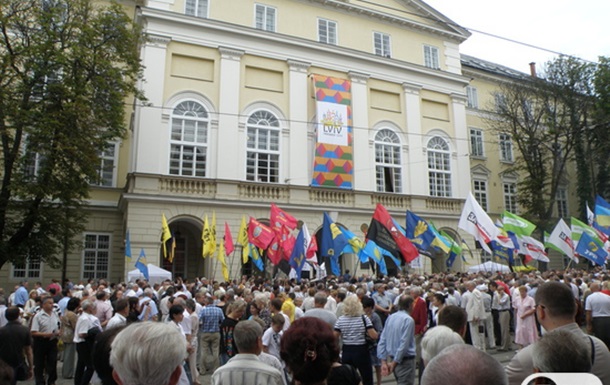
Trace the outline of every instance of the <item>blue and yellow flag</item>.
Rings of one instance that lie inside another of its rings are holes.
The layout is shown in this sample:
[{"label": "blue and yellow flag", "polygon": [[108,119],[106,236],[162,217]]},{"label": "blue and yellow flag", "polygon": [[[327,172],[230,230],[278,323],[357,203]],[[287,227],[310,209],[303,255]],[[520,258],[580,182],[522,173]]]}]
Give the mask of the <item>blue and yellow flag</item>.
[{"label": "blue and yellow flag", "polygon": [[130,238],[130,234],[129,230],[127,230],[125,244],[125,257],[131,260],[132,259],[132,255]]},{"label": "blue and yellow flag", "polygon": [[605,234],[610,235],[610,204],[604,200],[601,196],[597,195],[595,203],[595,220],[594,225],[597,229]]},{"label": "blue and yellow flag", "polygon": [[250,243],[248,243],[249,256],[252,261],[257,268],[261,271],[265,270],[264,269],[264,266],[260,252],[258,248],[254,245]]},{"label": "blue and yellow flag", "polygon": [[[364,248],[360,250],[359,254],[359,258],[361,261],[369,259],[375,262],[379,267],[380,272],[385,275],[389,274],[388,273],[387,268],[385,261],[383,257],[383,249],[378,246],[374,241],[368,240]],[[385,252],[390,255],[392,254],[387,251]]]},{"label": "blue and yellow flag", "polygon": [[331,267],[332,274],[338,276],[341,274],[338,262],[338,257],[343,251],[348,242],[346,238],[340,229],[332,220],[326,211],[324,214],[321,241],[319,247],[320,255],[329,259]]},{"label": "blue and yellow flag", "polygon": [[341,252],[344,253],[352,253],[358,255],[361,249],[365,247],[364,242],[348,229],[340,226],[340,231],[342,232],[346,239],[348,243]]},{"label": "blue and yellow flag", "polygon": [[420,252],[424,252],[428,250],[435,238],[435,234],[431,231],[427,222],[412,212],[407,210],[406,221],[406,236]]},{"label": "blue and yellow flag", "polygon": [[150,280],[148,266],[146,257],[143,247],[140,252],[140,254],[135,264],[135,267],[143,274],[147,281]]},{"label": "blue and yellow flag", "polygon": [[305,263],[306,259],[306,252],[303,227],[301,228],[296,239],[295,244],[290,257],[289,263],[292,268],[296,271],[297,280],[300,281],[302,269]]},{"label": "blue and yellow flag", "polygon": [[595,263],[600,266],[604,266],[607,258],[608,254],[603,248],[604,247],[591,237],[585,232],[581,236],[577,246],[575,250],[579,255]]}]

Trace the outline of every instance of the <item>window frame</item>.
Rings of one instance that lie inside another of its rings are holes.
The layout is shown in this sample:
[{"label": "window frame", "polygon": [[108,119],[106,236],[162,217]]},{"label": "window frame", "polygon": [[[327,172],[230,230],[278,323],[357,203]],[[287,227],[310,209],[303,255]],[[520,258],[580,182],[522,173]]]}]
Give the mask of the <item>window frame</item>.
[{"label": "window frame", "polygon": [[569,218],[569,210],[568,189],[565,187],[558,187],[556,194],[556,202],[557,214],[559,218]]},{"label": "window frame", "polygon": [[514,214],[518,214],[519,212],[518,208],[517,189],[517,185],[516,181],[509,180],[505,180],[502,182],[503,194],[504,209]]},{"label": "window frame", "polygon": [[[277,8],[272,6],[260,3],[254,3],[254,28],[260,30],[271,32],[277,32]],[[269,17],[268,12],[273,9],[273,14],[272,29],[268,29],[269,22],[268,19]],[[259,26],[257,17],[259,8],[262,9],[263,17],[260,27]]]},{"label": "window frame", "polygon": [[440,69],[440,53],[438,48],[430,45],[423,45],[424,55],[424,66],[428,68],[435,69]]},{"label": "window frame", "polygon": [[[83,232],[83,246],[81,258],[81,279],[87,279],[91,278],[96,279],[107,279],[110,277],[112,256],[112,234],[103,232]],[[100,268],[99,253],[103,252],[107,252],[107,259],[105,275],[104,277],[99,274],[105,272]],[[92,264],[86,264],[86,253],[89,251],[95,251],[95,262]],[[94,248],[87,248],[87,236],[96,236],[96,244]],[[108,248],[100,248],[100,237],[108,237]],[[93,276],[85,275],[90,272],[85,270],[87,265],[94,265]]]},{"label": "window frame", "polygon": [[[281,183],[281,156],[282,126],[280,116],[268,108],[257,108],[249,113],[245,121],[246,143],[246,157],[245,161],[246,181],[258,183]],[[250,119],[257,113],[264,113],[268,114],[274,118],[278,125],[265,125],[250,123]],[[259,180],[263,174],[259,173],[261,169],[260,162],[266,159],[261,159],[260,155],[267,155],[267,173],[265,175],[267,180]],[[261,142],[259,142],[261,130],[267,131],[266,148],[261,148]],[[277,165],[275,178],[273,178],[272,169],[273,162]],[[255,138],[250,142],[250,131],[254,129]],[[274,142],[274,136],[277,143],[277,150],[272,149]],[[253,173],[249,172],[249,168],[253,168]],[[248,164],[252,159],[255,164]],[[249,143],[253,144],[252,148]]]},{"label": "window frame", "polygon": [[[373,31],[373,50],[375,55],[388,58],[392,58],[392,48],[391,35],[387,33],[377,31]],[[378,51],[377,42],[377,36],[379,36],[379,40],[381,45]],[[385,41],[387,37],[387,42]]]},{"label": "window frame", "polygon": [[510,163],[514,163],[514,154],[512,141],[512,137],[510,134],[502,133],[498,135],[499,147],[499,154],[501,162]]},{"label": "window frame", "polygon": [[[184,11],[185,15],[193,16],[201,18],[209,18],[209,14],[210,2],[209,0],[185,0],[184,5]],[[187,8],[188,10],[188,3],[190,2],[194,2],[193,8],[195,11],[195,13],[188,13]],[[201,7],[199,4],[204,3],[205,14],[203,15],[198,12]]]},{"label": "window frame", "polygon": [[484,135],[484,131],[481,129],[473,127],[469,127],[470,151],[470,156],[478,158],[485,158]]},{"label": "window frame", "polygon": [[[113,153],[112,157],[108,156],[105,156],[106,149],[102,150],[99,154],[99,158],[100,162],[98,170],[98,180],[91,184],[91,185],[99,187],[116,187],[117,183],[117,172],[118,158],[119,142],[109,142],[106,147],[107,148],[111,146],[114,147]],[[109,184],[104,184],[104,178],[103,174],[104,170],[104,166],[106,161],[112,162],[112,176]]]},{"label": "window frame", "polygon": [[[209,175],[208,171],[209,167],[209,142],[211,119],[211,114],[205,104],[195,99],[183,99],[176,103],[172,109],[169,120],[169,144],[168,175],[199,178],[205,178]],[[184,173],[185,153],[185,148],[192,150],[191,169],[190,174]],[[193,141],[184,140],[185,132],[185,121],[194,122],[193,137]],[[174,119],[181,119],[181,139],[173,139],[174,133]],[[175,113],[178,108],[184,104],[192,106],[196,104],[200,107],[196,110],[184,110],[183,114],[179,115]],[[197,167],[198,162],[197,158],[200,153],[203,154],[203,161],[204,165],[202,169]],[[190,113],[198,114],[202,109],[204,116],[186,116]],[[171,164],[177,160],[178,164],[177,172],[172,172],[175,167]],[[197,141],[198,136],[202,136],[206,139],[203,141]],[[178,152],[174,151],[174,147],[178,148]],[[175,153],[180,155],[174,159]]]},{"label": "window frame", "polygon": [[[39,256],[36,261],[36,259],[32,260],[31,257],[27,257],[25,261],[23,261],[23,268],[16,267],[21,264],[11,263],[10,275],[10,279],[15,280],[31,280],[35,279],[38,280],[42,280],[44,264]],[[23,276],[16,276],[14,272],[23,270]],[[38,269],[32,267],[32,264],[38,265]],[[37,272],[37,275],[31,275],[32,272]]]},{"label": "window frame", "polygon": [[478,97],[478,91],[476,87],[471,86],[467,86],[466,88],[467,94],[467,106],[468,108],[477,109],[479,108]]},{"label": "window frame", "polygon": [[[488,184],[488,180],[479,177],[475,177],[472,179],[473,185],[473,195],[478,203],[482,207],[484,211],[488,212],[489,201]],[[482,190],[480,184],[484,185]],[[476,185],[479,184],[479,186]]]},{"label": "window frame", "polygon": [[[439,135],[436,135],[429,139],[426,146],[427,160],[428,175],[429,195],[433,197],[448,198],[452,197],[451,159],[451,150],[449,144],[446,139]],[[437,145],[433,143],[437,138],[443,142],[445,149],[432,148],[431,145]],[[447,165],[447,169],[435,168],[430,167],[439,163]],[[432,155],[435,159],[430,159]]]},{"label": "window frame", "polygon": [[[395,193],[402,193],[403,176],[402,155],[402,144],[399,135],[393,130],[387,127],[383,127],[378,130],[374,138],[375,177],[376,192]],[[386,156],[384,156],[388,151],[394,163],[378,162],[378,151],[380,150],[384,152],[379,156],[385,160]],[[386,138],[393,136],[394,142],[383,141],[380,135],[385,135]],[[391,173],[391,181],[388,182],[385,178],[387,173]],[[390,192],[387,187],[392,187]],[[396,154],[398,159],[395,159]],[[379,171],[381,167],[382,172]]]},{"label": "window frame", "polygon": [[[317,19],[317,26],[318,42],[325,44],[334,45],[338,45],[338,23],[335,21],[319,17]],[[323,41],[320,32],[321,24],[326,23],[326,28],[327,34],[326,41]],[[331,24],[334,28],[334,41],[331,41],[330,36],[330,28]]]}]

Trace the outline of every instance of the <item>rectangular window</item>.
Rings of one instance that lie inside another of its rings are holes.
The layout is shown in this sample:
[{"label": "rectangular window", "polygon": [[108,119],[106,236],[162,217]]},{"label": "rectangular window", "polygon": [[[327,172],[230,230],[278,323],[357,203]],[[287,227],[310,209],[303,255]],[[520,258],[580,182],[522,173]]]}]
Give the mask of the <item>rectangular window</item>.
[{"label": "rectangular window", "polygon": [[110,253],[111,243],[111,238],[110,234],[98,233],[85,233],[84,236],[83,261],[83,273],[82,278],[87,279],[91,278],[95,279],[104,278],[108,278],[109,274]]},{"label": "rectangular window", "polygon": [[185,5],[185,14],[199,17],[204,18],[208,18],[208,0],[186,0]]},{"label": "rectangular window", "polygon": [[504,162],[514,162],[513,154],[513,150],[511,136],[507,134],[500,134],[499,138],[500,156],[500,160]]},{"label": "rectangular window", "polygon": [[41,279],[42,265],[40,257],[28,257],[25,262],[17,263],[12,264],[12,273],[11,275],[13,279]]},{"label": "rectangular window", "polygon": [[116,187],[116,173],[115,173],[117,161],[117,157],[118,153],[117,148],[118,147],[117,143],[111,143],[99,154],[100,160],[100,166],[98,172],[99,179],[92,184],[107,187]]},{"label": "rectangular window", "polygon": [[500,93],[496,93],[494,96],[495,105],[496,113],[506,113],[507,107],[506,99],[505,95],[504,95]]},{"label": "rectangular window", "polygon": [[336,45],[338,44],[337,35],[337,23],[333,21],[322,19],[318,19],[318,41],[322,43]]},{"label": "rectangular window", "polygon": [[483,209],[484,211],[488,211],[488,202],[487,185],[487,181],[474,179],[473,182],[473,190],[474,196],[477,201]]},{"label": "rectangular window", "polygon": [[558,217],[563,218],[568,218],[569,213],[568,210],[568,202],[567,189],[563,188],[559,188],[557,191],[556,198],[557,209]]},{"label": "rectangular window", "polygon": [[467,107],[475,109],[479,108],[478,107],[478,95],[477,88],[468,85],[467,90]]},{"label": "rectangular window", "polygon": [[390,35],[388,34],[378,32],[374,32],[374,49],[376,55],[391,58],[391,48]]},{"label": "rectangular window", "polygon": [[272,32],[276,32],[276,8],[265,5],[259,4],[255,4],[255,28],[258,29]]},{"label": "rectangular window", "polygon": [[438,48],[426,45],[424,45],[424,65],[427,67],[435,69],[440,69],[439,60],[439,53]]},{"label": "rectangular window", "polygon": [[483,131],[479,129],[470,128],[470,144],[471,148],[470,152],[471,156],[478,157],[484,157],[483,135]]},{"label": "rectangular window", "polygon": [[517,204],[517,198],[516,183],[503,183],[504,205],[505,210],[518,215]]}]

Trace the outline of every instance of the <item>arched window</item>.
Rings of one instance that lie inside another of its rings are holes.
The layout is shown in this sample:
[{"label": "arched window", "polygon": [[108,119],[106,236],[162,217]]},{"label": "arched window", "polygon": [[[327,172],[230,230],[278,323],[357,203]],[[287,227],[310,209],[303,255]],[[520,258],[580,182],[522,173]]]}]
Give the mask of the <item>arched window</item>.
[{"label": "arched window", "polygon": [[396,133],[388,129],[382,129],[375,135],[375,155],[376,177],[376,186],[378,192],[389,192],[402,193],[401,185],[402,186],[401,148],[400,139]]},{"label": "arched window", "polygon": [[280,132],[280,126],[278,118],[268,110],[257,110],[250,115],[247,121],[247,164],[246,177],[248,181],[279,183]]},{"label": "arched window", "polygon": [[205,177],[206,173],[207,158],[208,136],[209,114],[203,105],[195,101],[183,101],[175,107],[172,112],[170,124],[171,128],[171,136],[170,165],[169,170],[170,174],[175,175]]},{"label": "arched window", "polygon": [[439,136],[435,136],[428,142],[427,149],[430,195],[438,197],[452,197],[451,186],[450,152],[449,147],[445,140]]}]

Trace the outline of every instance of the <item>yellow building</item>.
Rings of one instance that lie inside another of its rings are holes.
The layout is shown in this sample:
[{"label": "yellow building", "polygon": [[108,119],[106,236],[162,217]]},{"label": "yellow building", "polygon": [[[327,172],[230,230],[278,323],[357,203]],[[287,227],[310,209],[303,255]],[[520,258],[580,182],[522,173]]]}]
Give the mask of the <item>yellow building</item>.
[{"label": "yellow building", "polygon": [[[416,0],[265,0],[144,0],[135,2],[136,16],[149,38],[141,50],[145,79],[141,85],[149,104],[134,106],[129,137],[110,147],[104,156],[106,174],[103,185],[93,187],[89,221],[83,237],[83,248],[70,254],[65,275],[75,282],[89,277],[123,281],[142,249],[150,262],[167,268],[177,275],[222,277],[216,259],[203,259],[201,235],[204,216],[217,215],[217,236],[221,239],[227,221],[235,240],[243,215],[266,220],[272,202],[308,225],[312,233],[320,228],[325,210],[336,221],[362,237],[361,226],[369,223],[376,204],[381,202],[401,224],[408,209],[457,237],[457,222],[469,190],[483,200],[492,216],[512,207],[516,175],[502,173],[507,140],[487,138],[476,107],[471,105],[471,90],[477,88],[481,103],[490,93],[496,79],[460,57],[459,46],[471,34],[423,2]],[[62,276],[60,271],[32,262],[0,271],[0,284],[6,287],[23,278],[46,281]],[[349,131],[336,134],[337,143],[321,134],[317,121],[325,102],[337,110]],[[175,259],[171,265],[161,255],[161,215],[165,215],[176,241]],[[243,270],[237,254],[227,257],[232,279],[249,272],[250,266]],[[419,271],[445,270],[443,255],[433,260],[424,257]],[[483,133],[484,153],[478,154],[471,146],[476,129]],[[341,268],[356,271],[356,258],[343,255]],[[125,260],[125,231],[129,230],[133,260]],[[459,232],[474,247],[472,236]],[[459,260],[453,268],[462,268]]]}]

